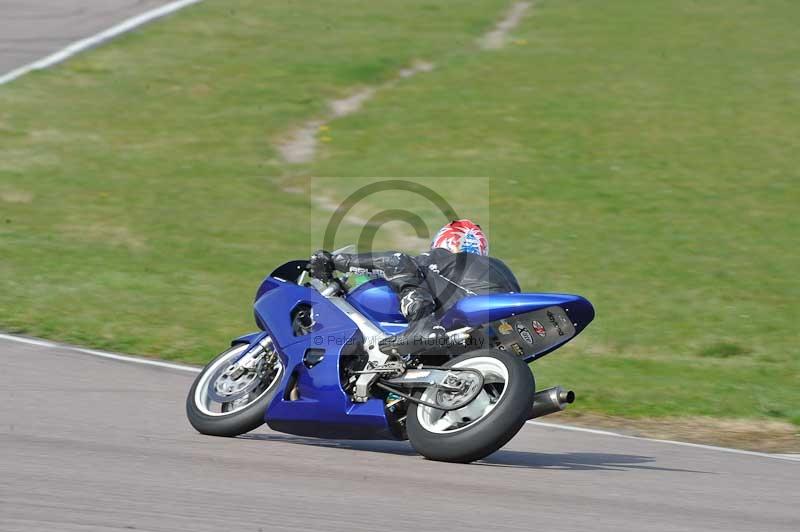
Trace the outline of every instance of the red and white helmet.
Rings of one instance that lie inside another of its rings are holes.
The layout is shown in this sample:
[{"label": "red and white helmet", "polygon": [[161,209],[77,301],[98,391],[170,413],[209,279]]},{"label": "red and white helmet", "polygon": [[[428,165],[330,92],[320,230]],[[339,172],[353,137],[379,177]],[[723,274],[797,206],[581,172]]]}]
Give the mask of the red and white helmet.
[{"label": "red and white helmet", "polygon": [[469,220],[456,220],[444,226],[434,237],[431,245],[431,249],[443,248],[453,253],[474,253],[483,256],[487,256],[489,251],[488,241],[480,226]]}]

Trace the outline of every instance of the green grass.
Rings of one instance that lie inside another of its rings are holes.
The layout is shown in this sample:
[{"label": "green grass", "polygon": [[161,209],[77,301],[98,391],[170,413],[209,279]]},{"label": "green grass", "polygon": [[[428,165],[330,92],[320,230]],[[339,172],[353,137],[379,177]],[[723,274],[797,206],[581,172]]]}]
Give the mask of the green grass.
[{"label": "green grass", "polygon": [[365,7],[361,1],[315,1],[312,13],[293,2],[228,1],[203,3],[74,59],[50,71],[29,75],[0,90],[0,328],[143,354],[200,362],[219,349],[228,337],[253,327],[250,304],[259,280],[277,264],[309,253],[308,198],[281,192],[272,182],[282,174],[272,143],[296,122],[325,108],[326,99],[343,95],[355,84],[369,84],[393,77],[397,69],[417,58],[436,57],[468,42],[491,25],[503,1],[465,2],[456,13],[428,1],[405,2],[402,11],[387,1]]},{"label": "green grass", "polygon": [[[399,11],[392,2],[315,2],[312,10],[295,3],[207,2],[51,70],[24,78],[0,90],[0,328],[137,353],[198,362],[209,358],[229,337],[251,328],[250,300],[260,277],[274,265],[310,252],[308,199],[282,190],[275,183],[304,186],[303,176],[421,176],[448,189],[461,213],[482,201],[443,177],[484,176],[491,179],[490,202],[480,221],[491,227],[493,253],[510,263],[526,290],[580,292],[596,304],[598,319],[574,344],[534,365],[540,385],[561,382],[578,390],[583,409],[629,416],[703,415],[784,419],[800,424],[800,281],[800,158],[800,42],[795,37],[800,5],[792,1],[667,2],[539,1],[502,51],[479,51],[474,43],[508,5],[506,1],[460,2],[456,10],[435,2],[407,1]],[[414,59],[432,60],[438,68],[380,92],[356,114],[334,121],[315,164],[298,168],[282,166],[272,146],[295,125],[322,112],[326,99],[348,94],[355,86],[381,84]]]}]

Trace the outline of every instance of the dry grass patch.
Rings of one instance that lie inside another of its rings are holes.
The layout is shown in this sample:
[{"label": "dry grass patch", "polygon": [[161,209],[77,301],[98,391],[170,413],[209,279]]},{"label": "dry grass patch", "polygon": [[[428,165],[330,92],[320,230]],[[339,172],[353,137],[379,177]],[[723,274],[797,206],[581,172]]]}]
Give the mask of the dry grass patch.
[{"label": "dry grass patch", "polygon": [[800,452],[800,430],[793,424],[776,420],[738,419],[720,419],[709,417],[626,418],[607,416],[602,414],[571,412],[566,411],[553,420],[578,426],[609,429],[628,435],[738,448],[762,452],[779,453]]}]

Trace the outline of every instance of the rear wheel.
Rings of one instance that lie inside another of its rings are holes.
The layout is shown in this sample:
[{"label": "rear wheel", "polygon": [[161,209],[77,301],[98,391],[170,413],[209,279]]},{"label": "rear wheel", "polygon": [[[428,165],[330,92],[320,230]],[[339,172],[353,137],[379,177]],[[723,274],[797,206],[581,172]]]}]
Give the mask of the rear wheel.
[{"label": "rear wheel", "polygon": [[250,432],[264,423],[265,412],[272,399],[283,372],[283,366],[278,356],[274,354],[264,356],[253,370],[230,372],[231,367],[247,351],[248,345],[244,344],[235,346],[216,357],[199,374],[189,392],[186,403],[187,416],[192,426],[201,433],[209,435],[231,437]]},{"label": "rear wheel", "polygon": [[[434,460],[465,463],[481,459],[501,448],[520,430],[528,418],[535,386],[532,373],[524,361],[503,351],[493,350],[479,350],[459,356],[446,363],[444,367],[478,370],[483,376],[483,389],[475,399],[462,408],[447,412],[427,406],[415,404],[409,406],[407,420],[408,437],[415,450],[427,458]],[[436,388],[430,387],[415,396],[429,403],[445,404],[448,399],[441,396],[442,392]]]}]

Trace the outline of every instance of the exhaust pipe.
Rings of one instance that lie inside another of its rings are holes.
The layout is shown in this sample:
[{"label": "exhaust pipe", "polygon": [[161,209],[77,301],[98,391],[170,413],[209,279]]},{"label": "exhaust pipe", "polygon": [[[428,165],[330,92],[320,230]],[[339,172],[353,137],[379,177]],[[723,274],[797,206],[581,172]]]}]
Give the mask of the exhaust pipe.
[{"label": "exhaust pipe", "polygon": [[532,419],[540,417],[564,410],[568,404],[574,403],[575,397],[575,393],[570,390],[564,390],[561,386],[558,386],[535,393],[533,402],[528,419]]}]

